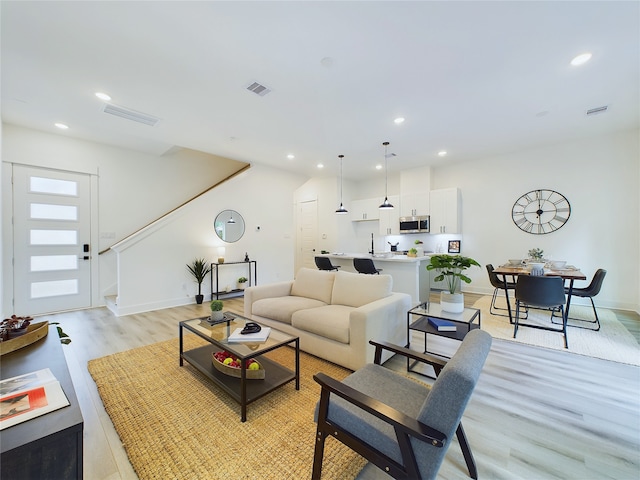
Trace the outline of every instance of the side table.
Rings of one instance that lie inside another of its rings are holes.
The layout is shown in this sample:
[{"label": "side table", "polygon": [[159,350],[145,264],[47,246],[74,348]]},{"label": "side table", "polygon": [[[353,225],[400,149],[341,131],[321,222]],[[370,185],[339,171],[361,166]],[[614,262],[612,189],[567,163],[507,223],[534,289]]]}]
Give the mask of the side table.
[{"label": "side table", "polygon": [[[446,358],[451,358],[446,355],[428,350],[428,336],[433,335],[444,337],[459,341],[463,340],[467,333],[473,329],[481,328],[481,310],[473,308],[465,308],[462,313],[453,313],[444,311],[439,303],[426,302],[418,305],[407,312],[407,343],[406,347],[410,349],[412,332],[418,332],[422,334],[424,342],[423,349],[423,353],[435,355]],[[444,320],[452,322],[456,325],[456,331],[440,331],[429,322],[429,318]],[[412,370],[417,362],[407,362],[407,370],[424,375],[423,373]]]},{"label": "side table", "polygon": [[[222,296],[226,297],[235,296],[240,296],[243,294],[243,290],[239,289],[235,289],[229,292],[219,292],[219,268],[228,265],[246,265],[248,268],[248,287],[257,284],[257,261],[253,260],[249,261],[219,263],[215,262],[211,263],[210,278],[211,276],[211,299],[218,299]],[[214,280],[214,274],[215,276],[215,283]]]}]

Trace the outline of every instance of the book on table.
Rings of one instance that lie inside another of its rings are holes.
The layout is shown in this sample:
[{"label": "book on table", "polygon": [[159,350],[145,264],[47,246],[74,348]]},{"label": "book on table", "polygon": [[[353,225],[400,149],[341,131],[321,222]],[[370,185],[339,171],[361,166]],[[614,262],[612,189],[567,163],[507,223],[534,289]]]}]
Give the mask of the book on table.
[{"label": "book on table", "polygon": [[455,323],[446,320],[430,317],[428,317],[428,320],[431,325],[439,331],[450,331],[454,332],[458,330]]},{"label": "book on table", "polygon": [[260,331],[255,333],[241,334],[242,328],[237,328],[229,335],[228,340],[230,342],[262,342],[266,341],[269,336],[271,329],[270,327],[262,327]]},{"label": "book on table", "polygon": [[4,429],[69,405],[70,404],[59,382],[48,368],[40,370],[0,381],[0,430]]}]

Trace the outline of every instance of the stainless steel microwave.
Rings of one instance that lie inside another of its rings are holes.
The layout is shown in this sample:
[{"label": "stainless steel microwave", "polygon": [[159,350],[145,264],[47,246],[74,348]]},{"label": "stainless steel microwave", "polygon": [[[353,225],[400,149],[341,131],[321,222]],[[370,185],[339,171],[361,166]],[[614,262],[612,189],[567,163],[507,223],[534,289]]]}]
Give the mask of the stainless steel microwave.
[{"label": "stainless steel microwave", "polygon": [[430,217],[427,215],[421,216],[400,217],[399,222],[400,220],[400,233],[429,233],[430,229]]}]

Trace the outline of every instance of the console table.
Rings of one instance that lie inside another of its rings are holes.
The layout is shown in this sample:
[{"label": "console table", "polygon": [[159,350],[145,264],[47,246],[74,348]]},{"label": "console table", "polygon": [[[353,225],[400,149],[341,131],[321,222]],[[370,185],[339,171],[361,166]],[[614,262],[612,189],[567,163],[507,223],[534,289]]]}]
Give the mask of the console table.
[{"label": "console table", "polygon": [[[211,269],[210,273],[211,281],[211,299],[220,299],[221,295],[224,298],[232,296],[239,296],[243,294],[243,289],[234,289],[230,291],[219,291],[219,268],[230,265],[246,265],[248,270],[247,280],[248,279],[247,286],[251,286],[257,284],[257,261],[253,260],[249,261],[233,262],[227,262],[221,263],[215,262],[211,263]],[[214,280],[214,274],[215,276],[215,283]]]},{"label": "console table", "polygon": [[49,368],[60,384],[70,404],[60,409],[26,421],[0,431],[1,458],[0,463],[0,478],[5,479],[83,479],[83,419],[57,331],[55,326],[50,326],[48,336],[28,346],[2,356],[2,367],[0,378],[5,379],[35,371],[45,368]]}]

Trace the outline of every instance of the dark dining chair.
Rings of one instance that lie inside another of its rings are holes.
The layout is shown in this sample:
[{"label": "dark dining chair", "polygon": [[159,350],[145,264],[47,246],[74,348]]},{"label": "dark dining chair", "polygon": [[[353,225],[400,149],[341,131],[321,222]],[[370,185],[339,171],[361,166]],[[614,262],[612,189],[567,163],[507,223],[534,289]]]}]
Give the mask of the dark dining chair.
[{"label": "dark dining chair", "polygon": [[[328,437],[335,438],[395,479],[435,479],[455,433],[471,478],[478,479],[477,467],[461,423],[461,419],[481,373],[492,342],[491,334],[475,328],[467,334],[456,352],[449,361],[385,342],[368,342],[376,347],[374,361],[357,370],[340,382],[320,372],[312,377],[321,387],[320,399],[316,409],[317,430],[312,475],[312,480],[321,478],[325,442]],[[428,386],[381,366],[382,349],[433,366],[437,376],[433,385]]]},{"label": "dark dining chair", "polygon": [[[589,298],[594,312],[595,320],[590,320],[568,317],[568,320],[572,320],[591,324],[595,324],[596,328],[592,328],[589,326],[585,326],[573,324],[568,326],[577,328],[581,328],[595,331],[599,331],[601,327],[596,308],[593,299],[597,295],[598,295],[602,286],[604,278],[606,275],[607,271],[603,269],[598,269],[595,273],[589,285],[584,288],[573,288],[571,294],[572,297]],[[569,288],[565,287],[565,294],[569,295]]]},{"label": "dark dining chair", "polygon": [[355,269],[358,273],[365,274],[379,274],[382,269],[377,269],[374,264],[373,260],[368,258],[353,258],[353,264]]},{"label": "dark dining chair", "polygon": [[[564,283],[562,277],[553,277],[526,275],[519,275],[516,284],[515,292],[516,304],[516,311],[514,319],[514,331],[513,338],[516,338],[517,333],[520,326],[563,333],[564,339],[564,346],[568,349],[567,330],[567,319],[564,307],[566,302],[565,298]],[[522,306],[529,308],[545,309],[551,311],[550,323],[553,323],[552,318],[554,311],[560,312],[562,319],[562,328],[559,329],[544,325],[520,322],[519,314]]]},{"label": "dark dining chair", "polygon": [[[494,287],[494,290],[490,306],[490,314],[505,317],[510,317],[510,314],[498,313],[498,311],[509,311],[509,308],[497,307],[496,304],[497,297],[500,291],[509,290],[515,291],[516,282],[506,282],[499,277],[494,271],[494,268],[492,264],[487,264],[486,267],[491,285]],[[521,318],[526,319],[528,316],[528,310],[525,309],[524,316]]]},{"label": "dark dining chair", "polygon": [[334,266],[331,262],[331,261],[328,257],[324,257],[316,256],[315,259],[315,263],[319,270],[328,270],[326,271],[336,270],[336,271],[341,267],[339,266]]}]

